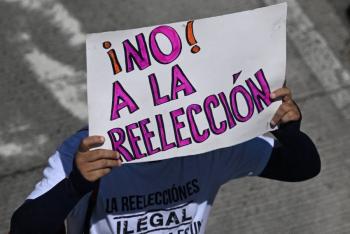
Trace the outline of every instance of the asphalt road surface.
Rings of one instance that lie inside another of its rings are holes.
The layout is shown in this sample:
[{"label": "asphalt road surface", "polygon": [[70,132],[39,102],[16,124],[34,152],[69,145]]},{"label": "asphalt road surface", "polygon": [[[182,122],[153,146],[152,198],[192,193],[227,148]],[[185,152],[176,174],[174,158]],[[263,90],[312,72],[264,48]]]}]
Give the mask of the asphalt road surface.
[{"label": "asphalt road surface", "polygon": [[[12,212],[22,203],[40,177],[48,158],[65,137],[69,136],[87,122],[86,92],[85,37],[87,33],[125,29],[213,16],[250,9],[280,2],[276,0],[235,0],[196,1],[190,0],[149,0],[145,1],[129,0],[74,0],[0,0],[0,177],[0,233],[7,233]],[[248,178],[233,181],[222,187],[216,200],[209,221],[207,233],[350,233],[350,61],[350,24],[344,12],[350,0],[290,0],[288,9],[287,84],[293,91],[295,99],[300,106],[303,114],[302,129],[313,138],[321,154],[323,166],[321,174],[317,178],[301,183],[284,183],[257,178]]]}]

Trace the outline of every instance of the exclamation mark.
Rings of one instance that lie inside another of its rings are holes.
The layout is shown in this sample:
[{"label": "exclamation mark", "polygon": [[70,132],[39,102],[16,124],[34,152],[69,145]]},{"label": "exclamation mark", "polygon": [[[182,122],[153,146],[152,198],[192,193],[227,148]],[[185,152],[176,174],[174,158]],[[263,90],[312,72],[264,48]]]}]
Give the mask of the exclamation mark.
[{"label": "exclamation mark", "polygon": [[193,20],[190,21],[188,21],[186,27],[186,38],[189,45],[192,46],[191,51],[192,53],[196,53],[200,51],[200,48],[197,44],[196,46],[197,42],[193,32]]},{"label": "exclamation mark", "polygon": [[[110,59],[113,71],[113,72],[115,75],[122,71],[121,67],[118,60],[116,53],[114,49],[112,49],[107,52],[107,53]],[[112,45],[110,41],[106,41],[104,42],[103,43],[103,48],[106,49],[110,49]]]}]

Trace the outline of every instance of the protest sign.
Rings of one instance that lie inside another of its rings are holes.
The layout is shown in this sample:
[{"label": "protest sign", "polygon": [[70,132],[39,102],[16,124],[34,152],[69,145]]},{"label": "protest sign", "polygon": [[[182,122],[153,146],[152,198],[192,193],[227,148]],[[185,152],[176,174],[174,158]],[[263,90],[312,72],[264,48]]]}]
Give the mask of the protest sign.
[{"label": "protest sign", "polygon": [[150,161],[197,154],[237,144],[271,130],[269,123],[281,102],[272,102],[269,96],[270,92],[281,87],[284,81],[286,62],[286,16],[287,6],[285,3],[257,9],[215,17],[119,31],[89,34],[87,38],[87,62],[89,125],[89,135],[103,135],[106,140],[102,148],[113,149],[121,153],[123,163]]}]

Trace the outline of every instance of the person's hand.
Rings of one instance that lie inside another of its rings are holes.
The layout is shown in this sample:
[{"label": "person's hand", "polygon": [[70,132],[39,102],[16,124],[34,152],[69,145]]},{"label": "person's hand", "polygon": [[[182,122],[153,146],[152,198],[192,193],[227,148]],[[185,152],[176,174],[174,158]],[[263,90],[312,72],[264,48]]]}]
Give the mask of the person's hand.
[{"label": "person's hand", "polygon": [[119,153],[112,150],[102,149],[92,149],[92,148],[100,146],[104,143],[104,138],[101,136],[90,136],[83,139],[80,144],[79,149],[77,153],[75,158],[75,162],[76,166],[80,173],[86,180],[90,182],[94,182],[98,180],[102,177],[108,174],[112,169],[112,168],[121,166],[121,161]]},{"label": "person's hand", "polygon": [[282,104],[279,107],[272,119],[270,123],[271,127],[275,127],[277,125],[284,124],[292,121],[296,121],[300,120],[301,116],[301,114],[297,106],[294,101],[293,101],[291,92],[287,87],[283,87],[283,88],[278,89],[271,93],[270,96],[272,100],[282,100]]}]

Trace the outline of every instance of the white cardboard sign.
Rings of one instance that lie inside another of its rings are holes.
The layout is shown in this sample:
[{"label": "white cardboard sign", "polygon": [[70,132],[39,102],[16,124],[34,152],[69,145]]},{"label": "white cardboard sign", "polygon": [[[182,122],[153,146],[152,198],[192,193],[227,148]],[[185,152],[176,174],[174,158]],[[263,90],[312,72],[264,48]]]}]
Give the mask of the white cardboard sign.
[{"label": "white cardboard sign", "polygon": [[106,140],[102,148],[113,149],[120,153],[124,162],[143,162],[197,154],[240,143],[271,130],[269,122],[281,102],[272,102],[269,96],[270,92],[282,86],[284,81],[286,62],[286,18],[287,6],[285,3],[248,11],[208,18],[127,30],[90,34],[87,38],[87,66],[89,122],[89,135],[103,135]]}]

